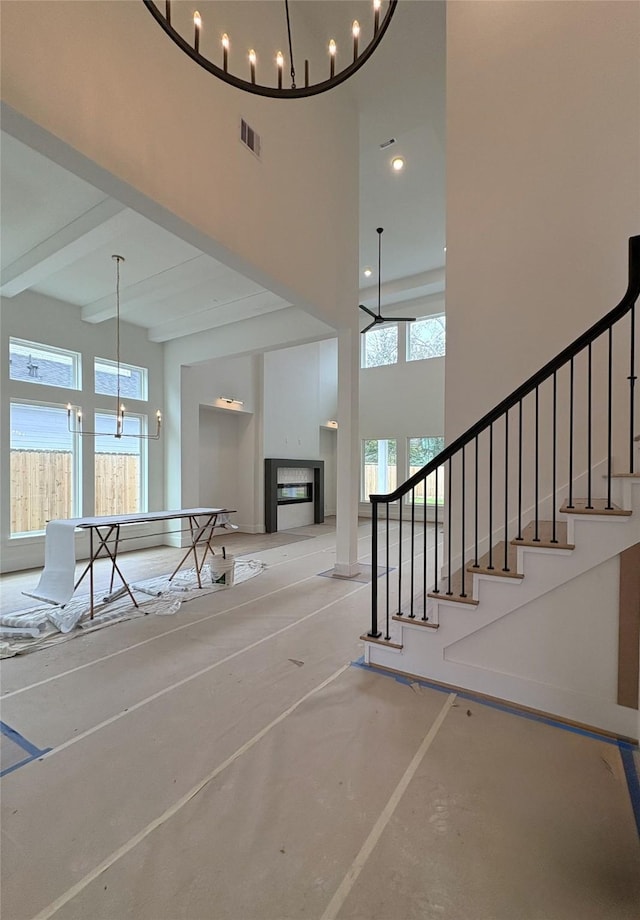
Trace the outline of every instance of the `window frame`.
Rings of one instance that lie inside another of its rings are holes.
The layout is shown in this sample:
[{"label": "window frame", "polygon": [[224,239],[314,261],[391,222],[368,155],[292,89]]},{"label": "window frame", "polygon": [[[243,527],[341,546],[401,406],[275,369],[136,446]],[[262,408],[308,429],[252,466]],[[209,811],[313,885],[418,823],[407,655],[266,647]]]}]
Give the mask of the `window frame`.
[{"label": "window frame", "polygon": [[[26,383],[55,388],[62,388],[66,390],[78,391],[82,390],[82,354],[78,351],[72,350],[11,336],[9,336],[9,379],[16,383]],[[14,353],[11,349],[15,346],[30,353],[42,353],[41,361],[48,354],[52,356],[58,355],[70,359],[72,384],[68,385],[40,379],[34,376],[22,377],[13,376],[12,371]]]},{"label": "window frame", "polygon": [[[406,336],[405,351],[405,359],[406,363],[412,363],[416,361],[429,360],[446,357],[446,315],[445,310],[437,313],[431,314],[417,318],[414,324],[409,322]],[[410,357],[412,331],[418,323],[439,319],[443,319],[444,331],[444,350],[442,354],[430,355],[423,357]]]},{"label": "window frame", "polygon": [[[395,465],[396,475],[396,484],[398,475],[397,471],[399,440],[396,436],[395,438],[365,438],[361,440],[360,479],[360,501],[364,503],[369,503],[370,499],[370,494],[384,494],[384,490],[371,493],[366,493],[366,466],[368,465],[366,461],[366,446],[367,442],[375,441],[378,444],[382,442],[395,445],[395,453],[396,461]],[[390,484],[386,491],[389,492],[396,488]],[[376,475],[376,481],[379,476]]]},{"label": "window frame", "polygon": [[[148,383],[149,371],[147,367],[120,362],[119,367],[121,376],[123,376],[123,372],[139,372],[141,383],[141,393],[135,396],[127,393],[121,393],[122,398],[128,400],[135,400],[138,402],[148,402],[148,395],[149,387]],[[118,367],[118,362],[114,360],[100,357],[96,355],[93,360],[93,391],[96,396],[112,397],[113,398],[117,396],[116,389],[112,392],[105,392],[97,389],[97,381],[98,365],[102,365],[108,368],[113,368],[113,376],[117,379]],[[105,371],[105,373],[111,373],[110,369]]]},{"label": "window frame", "polygon": [[[361,335],[360,366],[360,370],[365,370],[383,367],[395,366],[400,362],[401,346],[401,339],[400,324],[395,322],[391,322],[382,326],[375,326],[367,332]],[[396,355],[395,360],[377,364],[366,364],[367,354],[367,345],[368,337],[373,334],[379,334],[384,330],[388,331],[394,329],[396,334],[396,343],[395,341]]]},{"label": "window frame", "polygon": [[[82,488],[82,465],[83,461],[81,439],[77,432],[69,432],[71,447],[71,505],[69,518],[81,516],[83,499]],[[11,421],[12,410],[15,405],[30,408],[54,409],[67,414],[67,405],[62,403],[49,400],[33,400],[16,397],[10,397],[9,402],[9,469],[11,464],[11,454],[14,448],[12,436]],[[11,531],[14,502],[14,494],[9,480],[9,498],[8,503],[9,513],[8,536],[10,541],[18,539],[27,539],[44,535],[46,528],[46,520],[43,529],[24,531]]]}]

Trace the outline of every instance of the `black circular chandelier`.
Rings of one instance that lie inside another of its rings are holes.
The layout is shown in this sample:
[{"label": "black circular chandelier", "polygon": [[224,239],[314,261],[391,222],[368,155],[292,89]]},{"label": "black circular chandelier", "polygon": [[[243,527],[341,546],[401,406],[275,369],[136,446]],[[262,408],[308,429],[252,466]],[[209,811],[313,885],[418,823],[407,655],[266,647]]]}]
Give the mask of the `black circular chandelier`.
[{"label": "black circular chandelier", "polygon": [[[236,75],[228,71],[230,38],[227,32],[220,31],[219,40],[220,64],[215,64],[200,51],[200,43],[203,21],[197,9],[193,14],[193,32],[189,41],[172,25],[170,0],[143,0],[146,7],[170,38],[191,58],[206,70],[232,86],[259,95],[275,98],[300,98],[320,94],[342,83],[358,71],[374,52],[386,31],[397,6],[397,0],[388,0],[386,11],[382,17],[382,0],[372,0],[372,21],[369,27],[354,20],[350,40],[352,59],[342,70],[337,70],[338,46],[335,38],[331,37],[327,44],[328,64],[328,76],[315,82],[310,82],[310,60],[304,60],[304,72],[303,85],[297,85],[293,49],[289,4],[288,0],[284,0],[287,35],[289,48],[288,68],[291,80],[290,86],[283,86],[283,74],[285,67],[285,54],[279,50],[274,55],[275,70],[270,70],[275,79],[275,85],[257,82],[257,57],[254,49],[247,49],[246,64],[248,79]],[[369,32],[371,36],[367,45],[360,46],[361,38]]]}]

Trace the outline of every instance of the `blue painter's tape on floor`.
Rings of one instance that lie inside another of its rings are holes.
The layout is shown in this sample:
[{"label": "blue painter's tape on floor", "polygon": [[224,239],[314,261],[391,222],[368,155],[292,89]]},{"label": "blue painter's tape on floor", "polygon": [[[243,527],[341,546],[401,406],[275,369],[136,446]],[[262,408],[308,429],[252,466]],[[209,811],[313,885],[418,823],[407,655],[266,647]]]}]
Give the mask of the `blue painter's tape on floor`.
[{"label": "blue painter's tape on floor", "polygon": [[468,691],[454,691],[450,688],[424,679],[413,678],[387,671],[365,663],[363,655],[352,663],[352,666],[362,668],[385,677],[389,677],[404,685],[418,684],[419,686],[445,693],[456,692],[457,697],[513,715],[521,717],[593,739],[619,748],[631,801],[632,808],[639,836],[640,836],[640,779],[634,755],[638,747],[626,741],[606,736],[556,720],[550,717],[528,712],[504,703],[486,699]]},{"label": "blue painter's tape on floor", "polygon": [[572,725],[549,716],[526,711],[514,706],[499,701],[495,701],[475,694],[471,691],[457,690],[420,678],[412,678],[384,670],[372,665],[365,665],[363,656],[356,661],[352,662],[353,666],[365,668],[383,676],[392,678],[405,685],[417,684],[423,687],[445,693],[455,692],[459,698],[474,702],[503,712],[593,739],[598,741],[616,746],[626,745],[632,751],[634,746],[619,739],[600,734],[598,732]]},{"label": "blue painter's tape on floor", "polygon": [[639,837],[640,835],[640,779],[634,757],[634,747],[628,743],[620,742],[619,745],[621,757],[629,790],[634,815]]},{"label": "blue painter's tape on floor", "polygon": [[[13,761],[5,768],[0,771],[0,777],[4,776],[40,757],[52,749],[50,748],[40,749],[31,743],[18,732],[5,723],[0,720],[0,742],[9,745],[9,758]],[[25,756],[20,756],[20,752],[23,752]]]}]

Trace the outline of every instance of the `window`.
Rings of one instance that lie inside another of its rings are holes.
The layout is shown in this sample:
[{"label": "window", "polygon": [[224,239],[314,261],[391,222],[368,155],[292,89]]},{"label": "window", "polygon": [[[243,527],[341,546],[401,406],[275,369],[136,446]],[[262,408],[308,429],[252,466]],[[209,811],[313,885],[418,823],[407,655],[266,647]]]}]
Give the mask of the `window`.
[{"label": "window", "polygon": [[[146,425],[145,416],[133,415],[125,415],[123,433],[134,437],[115,438],[112,434],[95,435],[95,512],[97,516],[135,513],[146,510],[146,479],[143,475],[143,469],[146,469],[146,441],[136,436],[145,433]],[[116,413],[103,411],[95,413],[95,431],[100,432],[116,431]]]},{"label": "window", "polygon": [[367,368],[398,363],[398,325],[391,325],[372,329],[362,336],[361,368]]},{"label": "window", "polygon": [[446,324],[445,315],[427,317],[408,324],[407,341],[407,361],[420,360],[445,356],[446,334]]},{"label": "window", "polygon": [[80,378],[80,354],[54,347],[18,339],[9,338],[10,379],[71,389],[78,389]]},{"label": "window", "polygon": [[362,441],[362,500],[368,500],[370,494],[385,494],[395,490],[397,482],[397,443],[395,439],[370,439]]},{"label": "window", "polygon": [[78,512],[78,470],[77,439],[68,429],[66,408],[48,405],[33,405],[11,402],[10,410],[10,535],[44,532],[47,520],[73,518]]},{"label": "window", "polygon": [[[141,400],[147,400],[147,369],[120,363],[120,394],[123,399],[130,398]],[[96,358],[94,363],[95,377],[95,394],[116,396],[118,384],[118,366],[116,362],[105,359]]]},{"label": "window", "polygon": [[[444,448],[444,437],[420,437],[408,439],[408,473],[410,477],[437,456]],[[414,500],[416,504],[423,504],[425,500],[425,484],[426,486],[426,505],[436,505],[436,477],[435,472],[430,474],[425,483],[421,483],[414,489]],[[444,490],[445,482],[444,467],[439,467],[438,474],[437,504],[444,504]],[[406,501],[411,501],[409,495]]]}]

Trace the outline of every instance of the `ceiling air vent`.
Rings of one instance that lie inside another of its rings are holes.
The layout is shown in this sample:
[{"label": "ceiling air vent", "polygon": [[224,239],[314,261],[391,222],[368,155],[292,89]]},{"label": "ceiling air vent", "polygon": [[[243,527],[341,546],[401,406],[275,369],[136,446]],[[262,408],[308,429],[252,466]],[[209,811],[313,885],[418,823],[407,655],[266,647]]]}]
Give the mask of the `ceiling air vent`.
[{"label": "ceiling air vent", "polygon": [[260,136],[246,123],[244,119],[241,119],[240,134],[241,142],[246,146],[258,157],[260,157]]}]

